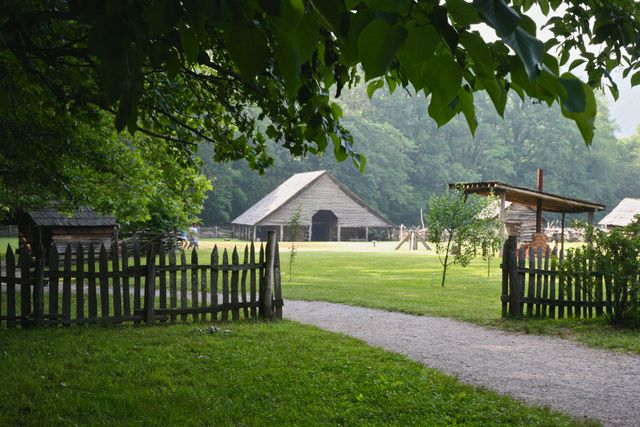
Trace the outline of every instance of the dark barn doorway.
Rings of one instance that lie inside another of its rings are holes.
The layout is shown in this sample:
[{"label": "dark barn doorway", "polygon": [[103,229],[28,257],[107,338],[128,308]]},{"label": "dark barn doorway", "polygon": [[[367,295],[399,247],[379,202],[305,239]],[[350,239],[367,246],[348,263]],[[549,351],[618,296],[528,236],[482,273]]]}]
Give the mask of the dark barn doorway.
[{"label": "dark barn doorway", "polygon": [[313,215],[312,220],[311,241],[331,241],[333,236],[337,236],[337,225],[338,219],[332,211],[328,210],[319,210]]}]

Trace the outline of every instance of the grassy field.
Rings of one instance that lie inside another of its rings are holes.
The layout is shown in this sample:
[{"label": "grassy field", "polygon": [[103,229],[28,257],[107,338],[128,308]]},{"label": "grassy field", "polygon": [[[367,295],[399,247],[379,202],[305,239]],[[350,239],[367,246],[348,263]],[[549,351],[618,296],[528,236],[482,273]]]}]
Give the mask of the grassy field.
[{"label": "grassy field", "polygon": [[282,248],[283,293],[286,298],[312,300],[322,300],[416,314],[448,317],[503,329],[532,333],[556,335],[576,340],[591,346],[640,353],[640,331],[614,328],[606,324],[603,320],[545,319],[507,320],[501,318],[501,272],[499,268],[500,259],[495,258],[491,268],[491,275],[487,278],[487,263],[478,258],[467,268],[455,266],[451,268],[444,288],[440,286],[441,268],[437,256],[426,252],[393,251],[386,247],[365,247],[361,250],[340,250],[334,245],[331,251],[298,250],[295,260],[292,280],[289,279],[288,254],[286,246]]},{"label": "grassy field", "polygon": [[582,425],[577,421],[543,408],[529,407],[504,396],[466,385],[400,356],[370,347],[356,340],[287,321],[275,323],[244,322],[221,325],[217,333],[208,333],[206,325],[176,325],[168,327],[61,328],[50,330],[0,330],[0,425],[239,425],[516,425]]}]

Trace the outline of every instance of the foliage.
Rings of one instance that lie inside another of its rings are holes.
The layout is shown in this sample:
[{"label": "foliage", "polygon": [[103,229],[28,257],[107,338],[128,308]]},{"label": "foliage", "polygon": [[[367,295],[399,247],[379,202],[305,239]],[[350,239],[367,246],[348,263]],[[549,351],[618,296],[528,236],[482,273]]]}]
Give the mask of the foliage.
[{"label": "foliage", "polygon": [[545,189],[550,192],[614,206],[622,197],[635,197],[640,190],[634,175],[640,164],[640,137],[617,140],[614,135],[615,123],[608,117],[606,104],[599,104],[596,135],[592,147],[585,147],[577,129],[561,117],[557,107],[548,108],[529,100],[522,102],[516,96],[508,99],[504,120],[491,110],[489,97],[477,97],[479,119],[483,124],[472,139],[462,118],[455,118],[446,126],[441,128],[424,120],[424,98],[420,96],[408,98],[398,91],[392,95],[379,91],[371,101],[356,88],[342,95],[341,103],[344,113],[343,123],[351,130],[357,146],[367,153],[367,170],[361,175],[347,163],[336,164],[330,156],[299,158],[292,158],[286,150],[276,146],[270,147],[270,154],[274,159],[274,166],[261,177],[241,161],[222,164],[211,162],[212,150],[206,146],[201,149],[206,175],[215,181],[216,190],[209,195],[202,217],[206,224],[223,224],[236,217],[294,173],[322,169],[326,169],[364,200],[396,224],[420,224],[419,211],[431,194],[438,193],[450,182],[494,180],[531,188],[535,187],[535,172],[538,167],[545,169]]},{"label": "foliage", "polygon": [[[490,204],[490,199],[472,195],[467,195],[461,190],[456,189],[431,196],[428,202],[426,221],[428,229],[428,241],[433,243],[443,268],[441,286],[444,287],[448,265],[457,264],[463,266],[467,266],[473,258],[475,253],[475,248],[478,244],[482,246],[492,244],[493,241],[486,240],[493,236],[488,231],[495,226],[495,219],[485,213]],[[457,251],[452,254],[452,243],[457,244]]]},{"label": "foliage", "polygon": [[296,250],[295,243],[297,239],[298,230],[301,223],[302,217],[302,206],[298,204],[294,209],[288,222],[289,230],[289,241],[291,242],[289,254],[289,281],[292,282],[292,270],[294,262],[296,255]]},{"label": "foliage", "polygon": [[[627,226],[613,229],[607,232],[596,229],[592,226],[586,226],[586,240],[592,243],[583,248],[569,249],[565,262],[561,264],[562,271],[566,274],[571,274],[580,276],[583,289],[593,298],[596,292],[596,286],[600,283],[598,277],[590,272],[594,271],[598,273],[604,278],[605,292],[611,295],[611,312],[605,311],[608,320],[613,324],[621,326],[640,326],[640,220]],[[575,271],[576,265],[580,265],[589,268],[582,271]]]},{"label": "foliage", "polygon": [[[634,1],[518,0],[510,6],[503,0],[392,1],[348,0],[213,1],[209,2],[164,0],[131,2],[65,0],[10,0],[4,2],[0,14],[0,90],[2,112],[23,102],[24,88],[15,82],[24,75],[37,90],[42,90],[54,110],[62,115],[85,116],[100,110],[111,113],[117,130],[126,129],[165,139],[186,156],[196,149],[195,142],[205,141],[215,146],[215,160],[246,159],[253,168],[263,171],[273,162],[266,149],[268,139],[277,142],[295,156],[332,150],[339,161],[349,157],[363,169],[365,159],[354,151],[352,137],[339,122],[343,112],[330,96],[332,88],[336,96],[359,79],[359,69],[363,69],[369,95],[385,85],[393,92],[397,87],[429,96],[428,114],[440,127],[461,112],[473,133],[478,123],[474,93],[487,92],[497,113],[503,115],[509,91],[560,106],[563,115],[575,121],[586,143],[592,142],[596,104],[591,88],[605,84],[614,90],[609,74],[619,62],[628,74],[636,66],[638,30]],[[536,26],[528,14],[532,5],[539,5],[554,36],[545,44],[536,39]],[[568,62],[570,50],[580,53],[570,68],[583,64],[588,74],[588,85],[568,72],[560,73],[560,66]],[[487,42],[474,27],[482,22],[495,30],[498,40]],[[601,52],[593,55],[589,42]],[[632,84],[640,82],[633,73]]]}]

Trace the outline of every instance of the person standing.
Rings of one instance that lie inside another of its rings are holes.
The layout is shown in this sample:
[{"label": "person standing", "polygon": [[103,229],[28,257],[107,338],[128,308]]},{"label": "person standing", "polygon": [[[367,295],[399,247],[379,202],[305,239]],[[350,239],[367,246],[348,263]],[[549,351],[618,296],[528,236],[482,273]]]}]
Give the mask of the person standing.
[{"label": "person standing", "polygon": [[187,249],[192,248],[199,249],[199,245],[198,230],[197,224],[194,223],[189,229],[189,234],[188,232],[189,240],[189,244],[187,248]]}]

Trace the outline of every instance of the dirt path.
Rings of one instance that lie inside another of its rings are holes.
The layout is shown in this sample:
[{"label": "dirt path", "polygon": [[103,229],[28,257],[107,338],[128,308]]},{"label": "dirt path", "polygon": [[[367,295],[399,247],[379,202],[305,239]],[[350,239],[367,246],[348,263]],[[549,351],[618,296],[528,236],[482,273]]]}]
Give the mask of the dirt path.
[{"label": "dirt path", "polygon": [[604,425],[619,426],[640,426],[640,357],[587,348],[563,339],[499,331],[448,319],[411,315],[323,302],[308,302],[287,300],[283,311],[286,318],[313,325],[330,331],[343,333],[388,350],[401,353],[416,361],[458,378],[463,382],[486,387],[533,404],[544,405],[578,416],[600,420]]}]

